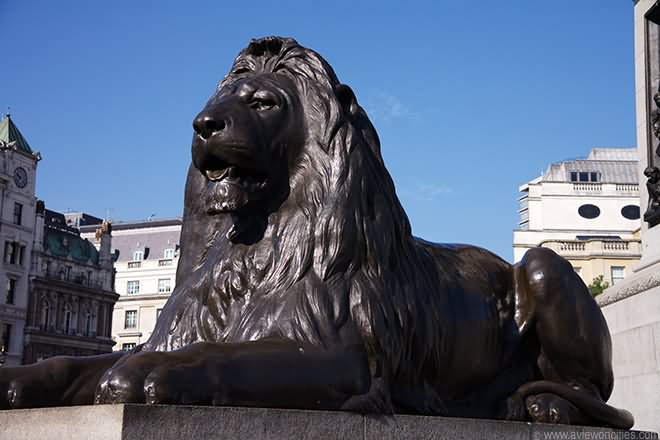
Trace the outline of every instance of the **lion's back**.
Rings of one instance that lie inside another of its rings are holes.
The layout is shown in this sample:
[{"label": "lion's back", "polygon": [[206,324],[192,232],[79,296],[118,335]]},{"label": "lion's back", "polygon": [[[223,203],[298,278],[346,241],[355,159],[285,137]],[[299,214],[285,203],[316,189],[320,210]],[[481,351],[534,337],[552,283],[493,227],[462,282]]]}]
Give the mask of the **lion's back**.
[{"label": "lion's back", "polygon": [[495,254],[485,249],[476,246],[464,244],[433,243],[417,238],[417,242],[433,257],[441,273],[450,270],[458,272],[461,276],[457,281],[466,280],[471,283],[475,283],[486,290],[506,288],[511,285],[511,264]]}]

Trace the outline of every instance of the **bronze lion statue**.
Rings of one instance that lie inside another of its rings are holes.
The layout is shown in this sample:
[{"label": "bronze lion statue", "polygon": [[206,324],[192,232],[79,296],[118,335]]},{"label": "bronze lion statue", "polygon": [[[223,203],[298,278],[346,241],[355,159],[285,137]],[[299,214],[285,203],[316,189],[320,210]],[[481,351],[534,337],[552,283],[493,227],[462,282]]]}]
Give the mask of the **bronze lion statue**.
[{"label": "bronze lion statue", "polygon": [[132,402],[215,405],[251,405],[319,409],[339,409],[371,413],[406,413],[632,427],[631,414],[605,404],[612,390],[611,344],[606,322],[587,289],[568,262],[544,247],[530,250],[519,264],[513,265],[482,249],[464,245],[439,245],[415,238],[382,158],[377,133],[349,87],[339,82],[332,68],[320,55],[288,38],[270,37],[252,41],[239,55],[231,70],[193,123],[192,161],[186,185],[184,219],[176,287],[147,343],[131,352],[81,358],[52,358],[33,365],[0,369],[0,406],[6,408],[58,405]]}]

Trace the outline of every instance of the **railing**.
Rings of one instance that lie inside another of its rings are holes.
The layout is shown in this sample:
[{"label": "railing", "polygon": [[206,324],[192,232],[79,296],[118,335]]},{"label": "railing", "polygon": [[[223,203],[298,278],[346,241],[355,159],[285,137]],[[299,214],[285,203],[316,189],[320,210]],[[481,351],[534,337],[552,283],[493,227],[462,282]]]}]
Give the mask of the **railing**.
[{"label": "railing", "polygon": [[101,281],[89,280],[86,275],[82,274],[68,274],[61,272],[48,271],[43,273],[43,277],[47,279],[68,282],[73,283],[92,288],[97,289],[103,289],[103,284]]},{"label": "railing", "polygon": [[158,266],[161,267],[166,266],[170,266],[173,264],[173,260],[171,259],[159,259],[158,262]]},{"label": "railing", "polygon": [[561,255],[569,257],[572,256],[630,256],[641,255],[641,244],[639,240],[601,240],[596,239],[592,240],[565,240],[547,241],[541,244],[544,247],[552,249]]},{"label": "railing", "polygon": [[628,184],[626,183],[620,184],[593,182],[572,182],[572,188],[574,192],[594,194],[594,193],[619,194],[623,193],[628,195],[637,194],[639,191],[639,185],[632,183]]},{"label": "railing", "polygon": [[603,241],[603,249],[605,250],[618,251],[625,251],[629,250],[629,242],[625,241]]},{"label": "railing", "polygon": [[563,242],[559,242],[559,247],[561,251],[584,251],[586,248],[586,243],[584,242],[569,241],[565,241]]},{"label": "railing", "polygon": [[61,334],[71,336],[79,336],[91,338],[97,338],[97,332],[93,331],[87,332],[83,331],[79,333],[75,328],[69,328],[68,331],[64,329],[60,330],[51,324],[47,326],[43,324],[39,324],[37,327],[39,331],[46,333]]},{"label": "railing", "polygon": [[573,190],[575,191],[590,192],[601,192],[602,190],[602,184],[600,183],[573,183]]},{"label": "railing", "polygon": [[128,267],[129,269],[134,268],[140,268],[141,266],[141,261],[132,261],[128,262]]},{"label": "railing", "polygon": [[638,192],[639,190],[639,185],[637,184],[616,184],[615,188],[617,192]]}]

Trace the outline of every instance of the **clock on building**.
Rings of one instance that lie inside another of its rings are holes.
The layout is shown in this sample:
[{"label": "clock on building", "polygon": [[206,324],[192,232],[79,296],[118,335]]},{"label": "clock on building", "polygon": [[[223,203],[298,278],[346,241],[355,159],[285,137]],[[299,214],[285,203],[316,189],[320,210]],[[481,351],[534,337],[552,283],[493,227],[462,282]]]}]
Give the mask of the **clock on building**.
[{"label": "clock on building", "polygon": [[17,167],[14,172],[14,176],[13,176],[15,184],[20,188],[24,188],[27,185],[28,181],[28,176],[26,170],[22,167]]}]

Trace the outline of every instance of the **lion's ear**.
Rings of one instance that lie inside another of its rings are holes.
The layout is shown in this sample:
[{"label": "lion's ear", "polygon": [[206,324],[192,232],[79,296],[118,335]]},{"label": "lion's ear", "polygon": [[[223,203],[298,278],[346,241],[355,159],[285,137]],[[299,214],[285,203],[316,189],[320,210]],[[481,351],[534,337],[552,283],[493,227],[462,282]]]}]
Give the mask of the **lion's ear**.
[{"label": "lion's ear", "polygon": [[351,116],[353,116],[359,111],[359,107],[355,96],[352,90],[348,85],[344,84],[338,84],[335,88],[335,93],[345,113]]}]

